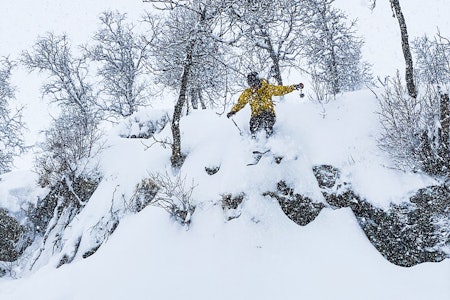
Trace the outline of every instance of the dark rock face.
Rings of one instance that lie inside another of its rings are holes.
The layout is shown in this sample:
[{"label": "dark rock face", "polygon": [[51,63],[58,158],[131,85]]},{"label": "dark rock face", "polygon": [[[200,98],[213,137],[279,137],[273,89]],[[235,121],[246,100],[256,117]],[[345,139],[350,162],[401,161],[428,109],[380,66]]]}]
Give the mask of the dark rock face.
[{"label": "dark rock face", "polygon": [[205,167],[205,170],[208,175],[213,175],[217,173],[220,169],[220,166],[207,166],[209,167]]},{"label": "dark rock face", "polygon": [[[73,190],[71,191],[63,183],[53,188],[45,198],[39,199],[36,206],[30,205],[26,214],[20,218],[22,224],[5,210],[0,208],[0,261],[9,262],[16,261],[33,241],[36,235],[43,235],[48,229],[51,218],[55,218],[54,226],[58,225],[62,232],[69,221],[79,212],[83,202],[87,202],[98,185],[99,181],[89,181],[79,177],[72,185]],[[67,220],[57,223],[58,219],[68,210],[71,210],[70,216]]]},{"label": "dark rock face", "polygon": [[245,193],[241,193],[236,195],[230,194],[226,194],[222,195],[222,208],[224,212],[225,216],[228,222],[229,221],[239,217],[241,213],[241,205],[244,200],[246,197]]},{"label": "dark rock face", "polygon": [[[328,165],[320,165],[313,168],[319,187],[327,202],[334,208],[348,207],[352,209],[361,227],[370,241],[385,258],[396,265],[408,267],[425,262],[438,262],[450,256],[442,250],[450,245],[450,190],[446,187],[434,186],[419,190],[410,198],[410,202],[399,205],[391,205],[389,209],[385,210],[372,205],[353,191],[351,183],[342,180],[340,171],[335,167]],[[315,219],[325,205],[321,203],[315,203],[310,199],[294,192],[285,182],[280,181],[276,191],[270,191],[263,194],[277,199],[284,212],[291,220],[300,225],[306,225]]]},{"label": "dark rock face", "polygon": [[315,166],[313,170],[323,194],[328,203],[336,208],[350,207],[354,213],[359,223],[370,241],[385,258],[396,265],[408,267],[424,262],[438,262],[448,257],[442,249],[450,244],[450,220],[450,190],[445,187],[436,186],[419,190],[415,195],[410,198],[410,203],[405,203],[401,205],[393,205],[385,211],[372,205],[363,199],[351,189],[351,183],[341,181],[339,170],[329,165]]},{"label": "dark rock face", "polygon": [[415,252],[423,253],[423,261],[440,261],[446,258],[445,254],[440,250],[450,245],[450,190],[444,186],[430,186],[417,191],[410,199],[411,204],[405,207],[393,207],[393,211],[398,214],[402,213],[405,218],[405,225],[403,229],[416,246]]},{"label": "dark rock face", "polygon": [[[72,185],[70,190],[64,182],[52,188],[50,192],[43,198],[38,200],[37,205],[30,205],[25,215],[20,221],[26,225],[21,225],[11,216],[7,215],[6,211],[0,208],[0,261],[6,261],[11,262],[17,260],[36,237],[38,235],[44,236],[44,243],[51,243],[54,251],[59,251],[63,242],[61,234],[71,221],[87,202],[99,184],[99,180],[89,180],[82,178],[77,178]],[[47,240],[48,236],[48,232],[55,232],[55,238],[51,240]],[[68,256],[60,262],[70,262],[74,256]],[[75,246],[74,255],[75,255],[79,244]]]},{"label": "dark rock face", "polygon": [[25,230],[25,228],[19,224],[17,220],[8,214],[6,210],[0,208],[0,261],[12,262],[16,260],[23,252],[24,248],[19,245],[20,239]]},{"label": "dark rock face", "polygon": [[313,169],[314,175],[315,175],[318,182],[319,187],[322,189],[330,189],[336,186],[337,182],[340,178],[340,171],[336,168],[330,165],[322,165],[320,166],[314,166]]},{"label": "dark rock face", "polygon": [[32,208],[28,214],[30,221],[34,224],[35,230],[37,234],[44,234],[51,219],[55,217],[55,208],[58,217],[62,215],[63,211],[68,208],[73,209],[75,215],[82,206],[80,202],[87,202],[96,189],[100,181],[101,180],[90,180],[79,177],[72,184],[73,192],[70,191],[66,184],[62,182],[58,185],[52,188],[47,196],[39,200],[36,207]]},{"label": "dark rock face", "polygon": [[288,187],[284,181],[280,181],[277,186],[277,191],[273,192],[266,192],[262,195],[272,197],[276,199],[279,203],[284,213],[293,221],[297,224],[302,226],[306,225],[312,221],[317,217],[320,212],[325,206],[323,203],[315,203],[310,199],[299,194],[294,193],[293,189]]}]

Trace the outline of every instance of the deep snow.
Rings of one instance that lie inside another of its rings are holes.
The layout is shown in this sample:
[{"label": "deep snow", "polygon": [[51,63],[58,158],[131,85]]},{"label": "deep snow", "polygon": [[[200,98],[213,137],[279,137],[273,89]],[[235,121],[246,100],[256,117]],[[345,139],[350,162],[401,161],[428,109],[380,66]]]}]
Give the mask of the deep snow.
[{"label": "deep snow", "polygon": [[424,264],[410,268],[401,268],[386,262],[368,242],[349,210],[323,211],[315,221],[306,227],[299,227],[283,216],[278,204],[258,199],[247,202],[245,206],[243,216],[224,225],[220,208],[216,206],[203,210],[197,216],[191,230],[187,231],[170,221],[165,213],[157,209],[146,209],[140,214],[126,219],[105,246],[96,254],[85,260],[63,267],[56,271],[48,266],[29,278],[2,283],[0,295],[4,299],[44,299],[49,300],[66,299],[283,299],[448,299],[450,292],[448,277],[450,265],[448,261],[438,264]]},{"label": "deep snow", "polygon": [[[355,188],[372,202],[386,205],[389,200],[403,201],[403,196],[431,182],[427,177],[402,173],[382,166],[386,159],[371,141],[377,129],[376,116],[370,117],[376,101],[369,91],[347,94],[329,106],[324,120],[317,105],[299,98],[295,91],[277,105],[279,119],[276,135],[266,143],[249,141],[248,135],[241,136],[231,121],[210,111],[195,112],[182,120],[184,150],[190,153],[181,171],[195,186],[193,197],[197,206],[189,230],[175,222],[160,208],[148,207],[138,214],[125,217],[116,231],[97,253],[84,260],[79,256],[92,245],[89,234],[96,222],[110,210],[112,198],[116,205],[131,196],[134,186],[151,171],[170,172],[169,161],[170,150],[156,145],[146,150],[147,140],[119,138],[117,130],[108,138],[110,146],[103,155],[104,179],[90,201],[65,234],[67,245],[63,251],[67,251],[78,236],[84,234],[79,253],[74,263],[55,269],[59,256],[48,257],[40,270],[21,279],[0,281],[0,299],[129,299],[211,299],[299,299],[447,299],[450,294],[448,279],[450,272],[450,261],[423,264],[410,268],[397,267],[385,260],[368,241],[349,209],[333,210],[325,208],[316,220],[302,228],[286,218],[275,200],[260,196],[262,192],[275,188],[276,182],[285,178],[297,191],[320,201],[321,196],[311,170],[312,166],[319,163],[331,163],[343,170],[350,179],[357,182]],[[238,193],[244,191],[248,196],[240,209],[241,217],[227,222],[220,204],[220,195],[225,192]],[[255,166],[245,166],[251,156],[250,149],[269,146],[274,151],[286,155],[281,164],[275,164],[268,156]],[[248,110],[238,114],[236,121],[243,131],[248,131],[246,116]],[[205,173],[204,166],[220,166],[219,172],[212,176]],[[169,130],[165,130],[156,136],[160,140]],[[209,124],[201,131],[197,124]]]},{"label": "deep snow", "polygon": [[[55,269],[59,257],[46,255],[39,270],[18,280],[0,279],[0,299],[320,299],[450,299],[450,261],[423,264],[410,268],[397,267],[384,259],[369,242],[349,209],[333,210],[325,208],[315,221],[304,227],[298,226],[286,217],[275,200],[259,195],[272,188],[283,178],[299,192],[317,201],[323,201],[311,168],[317,164],[331,164],[341,169],[345,178],[352,182],[354,190],[375,205],[385,207],[391,202],[399,203],[417,189],[435,183],[431,178],[417,174],[406,174],[392,169],[388,158],[375,146],[379,129],[376,98],[371,91],[365,90],[339,96],[337,100],[325,106],[325,114],[321,106],[299,97],[297,92],[285,96],[276,106],[277,114],[276,134],[268,141],[252,142],[246,133],[242,136],[230,120],[211,111],[197,111],[181,121],[183,148],[189,155],[181,171],[187,183],[195,186],[193,197],[197,207],[189,229],[176,223],[160,208],[148,207],[138,214],[125,217],[116,231],[96,254],[86,259],[76,258],[74,263]],[[120,138],[118,128],[108,133],[108,149],[101,156],[104,178],[91,200],[65,233],[66,246],[63,251],[67,251],[78,236],[84,235],[80,248],[89,250],[91,229],[101,217],[108,214],[112,202],[118,207],[133,194],[135,185],[152,172],[171,172],[169,165],[170,150],[157,145],[146,148],[152,141]],[[38,34],[50,29],[59,31],[62,27],[76,43],[85,42],[95,29],[98,13],[110,6],[137,17],[145,6],[139,1],[78,1],[74,3],[47,0],[38,2],[17,0],[0,13],[0,38],[12,41],[0,50],[0,55],[16,54],[32,44]],[[359,16],[359,27],[366,40],[365,56],[374,66],[375,75],[390,75],[403,66],[396,20],[391,17],[388,5],[380,0],[374,13],[367,10],[367,0],[337,0],[338,4],[353,16]],[[32,200],[46,192],[34,186],[35,175],[30,171],[31,157],[18,160],[16,170],[0,177],[0,206],[19,211],[23,199]],[[438,25],[444,35],[450,35],[450,26],[445,16],[448,6],[445,1],[437,0],[426,4],[419,0],[408,0],[403,6],[411,37],[433,32]],[[27,139],[31,142],[37,139],[39,126],[46,126],[40,119],[46,116],[45,102],[39,99],[40,76],[27,74],[20,69],[15,78],[19,87],[18,102],[29,103],[26,118],[31,124]],[[247,192],[239,218],[227,222],[220,205],[221,194]],[[245,166],[252,159],[251,150],[268,148],[285,156],[280,166],[264,156],[257,166]],[[248,106],[233,118],[243,132],[248,133]],[[204,167],[220,166],[219,172],[213,176],[206,174]],[[304,78],[293,76],[284,81],[295,84]],[[168,127],[156,137],[163,139],[170,134]],[[27,20],[13,27],[13,19]]]}]

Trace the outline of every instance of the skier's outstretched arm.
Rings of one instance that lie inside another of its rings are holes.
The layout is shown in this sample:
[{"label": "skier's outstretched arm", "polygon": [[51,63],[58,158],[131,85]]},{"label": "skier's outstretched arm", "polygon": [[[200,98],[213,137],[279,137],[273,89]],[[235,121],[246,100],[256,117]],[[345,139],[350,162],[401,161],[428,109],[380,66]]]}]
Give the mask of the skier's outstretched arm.
[{"label": "skier's outstretched arm", "polygon": [[295,90],[298,90],[303,88],[304,87],[303,83],[298,83],[300,84],[296,84],[287,86],[273,86],[275,85],[270,86],[272,96],[281,96],[289,93]]},{"label": "skier's outstretched arm", "polygon": [[236,113],[240,110],[248,103],[249,99],[251,93],[249,89],[246,89],[240,96],[237,103],[232,107],[230,112],[227,115],[227,117],[230,117]]}]

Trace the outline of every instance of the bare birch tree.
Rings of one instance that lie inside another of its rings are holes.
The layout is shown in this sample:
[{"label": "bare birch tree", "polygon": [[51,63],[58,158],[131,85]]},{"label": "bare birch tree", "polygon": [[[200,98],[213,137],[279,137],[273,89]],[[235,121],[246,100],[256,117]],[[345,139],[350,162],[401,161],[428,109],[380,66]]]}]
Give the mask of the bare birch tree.
[{"label": "bare birch tree", "polygon": [[355,30],[356,20],[349,21],[344,12],[334,7],[334,0],[307,0],[303,1],[304,21],[304,28],[305,32],[302,39],[302,51],[308,65],[308,71],[313,78],[314,84],[326,90],[327,94],[334,96],[340,92],[356,90],[371,81],[370,65],[362,60],[362,56],[361,49],[364,43],[362,38],[357,36]]},{"label": "bare birch tree", "polygon": [[31,51],[24,51],[22,55],[22,63],[31,71],[37,70],[49,74],[47,81],[43,85],[43,94],[50,96],[49,100],[61,106],[74,107],[81,118],[84,119],[86,127],[88,127],[87,122],[91,122],[98,119],[98,111],[95,107],[95,98],[92,85],[88,80],[88,66],[86,56],[74,57],[71,48],[68,37],[65,35],[58,36],[48,32],[45,36],[39,37]]},{"label": "bare birch tree", "polygon": [[[400,29],[402,50],[405,61],[406,68],[405,75],[406,84],[408,93],[410,97],[415,98],[417,97],[417,91],[415,82],[414,77],[414,73],[413,60],[409,43],[409,39],[406,22],[400,4],[400,0],[389,0],[393,12],[393,16],[397,19]],[[371,0],[371,9],[375,8],[377,0]]]},{"label": "bare birch tree", "polygon": [[266,71],[268,78],[273,77],[279,85],[283,85],[282,74],[282,70],[287,67],[297,66],[297,60],[302,48],[302,40],[303,11],[304,1],[294,0],[264,0],[260,1],[248,0],[242,1],[235,1],[230,7],[229,11],[242,32],[243,37],[237,46],[241,48],[243,61],[248,73],[255,70],[262,71]]},{"label": "bare birch tree", "polygon": [[14,65],[12,61],[8,58],[0,58],[0,174],[9,171],[13,163],[14,158],[25,150],[23,136],[23,130],[25,127],[22,121],[22,108],[14,109],[11,107],[11,103],[15,96],[15,90],[11,83],[11,76]]},{"label": "bare birch tree", "polygon": [[[37,70],[49,74],[47,81],[43,85],[43,93],[50,97],[50,101],[57,103],[60,107],[62,112],[55,120],[51,128],[46,131],[47,139],[41,146],[43,153],[41,157],[36,160],[37,171],[40,175],[41,185],[52,187],[64,181],[69,188],[77,177],[88,177],[87,173],[95,173],[95,168],[90,164],[90,160],[98,153],[92,149],[101,149],[101,135],[98,128],[100,116],[95,104],[95,97],[92,85],[88,80],[88,68],[85,56],[78,58],[73,56],[68,39],[65,35],[57,36],[49,32],[45,37],[39,37],[31,52],[27,51],[23,53],[22,61],[29,70]],[[82,166],[89,166],[89,168],[81,167]]]},{"label": "bare birch tree", "polygon": [[153,46],[153,54],[155,61],[152,67],[155,71],[159,82],[166,86],[178,90],[178,98],[175,104],[171,127],[173,140],[171,162],[173,167],[178,168],[183,164],[185,157],[181,149],[181,142],[180,121],[183,111],[183,107],[186,103],[190,89],[196,91],[198,95],[209,94],[212,102],[226,86],[227,73],[231,70],[227,67],[225,51],[225,36],[230,29],[228,25],[224,24],[223,13],[227,6],[226,1],[208,0],[179,1],[165,0],[159,1],[143,1],[152,3],[167,13],[163,28]]},{"label": "bare birch tree", "polygon": [[412,48],[416,55],[416,72],[421,91],[416,98],[411,97],[406,87],[404,87],[398,75],[395,80],[390,80],[385,89],[385,93],[381,103],[381,120],[384,128],[380,145],[394,158],[394,162],[402,169],[424,172],[430,175],[448,179],[450,175],[450,105],[449,94],[450,80],[448,68],[450,60],[450,42],[444,38],[439,36],[433,40],[426,37],[415,40]]},{"label": "bare birch tree", "polygon": [[101,28],[95,33],[93,39],[95,43],[93,46],[84,48],[89,58],[100,63],[98,70],[98,74],[101,79],[100,83],[101,89],[100,93],[106,97],[100,104],[102,110],[116,116],[126,117],[134,113],[140,107],[148,105],[148,98],[150,86],[143,76],[146,72],[146,64],[149,57],[149,44],[152,40],[147,40],[142,36],[136,33],[134,24],[126,22],[126,14],[122,14],[118,12],[107,11],[100,15]]}]

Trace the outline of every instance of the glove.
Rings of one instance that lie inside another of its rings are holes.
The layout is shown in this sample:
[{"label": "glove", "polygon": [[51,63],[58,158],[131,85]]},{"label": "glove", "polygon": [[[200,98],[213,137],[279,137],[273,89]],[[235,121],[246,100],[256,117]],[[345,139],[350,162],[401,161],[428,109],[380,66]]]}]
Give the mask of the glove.
[{"label": "glove", "polygon": [[302,83],[298,83],[300,84],[295,84],[294,87],[296,90],[303,89],[304,88],[304,84]]},{"label": "glove", "polygon": [[235,112],[234,112],[230,111],[232,112],[227,113],[226,117],[227,115],[227,118],[229,118],[235,114]]}]

